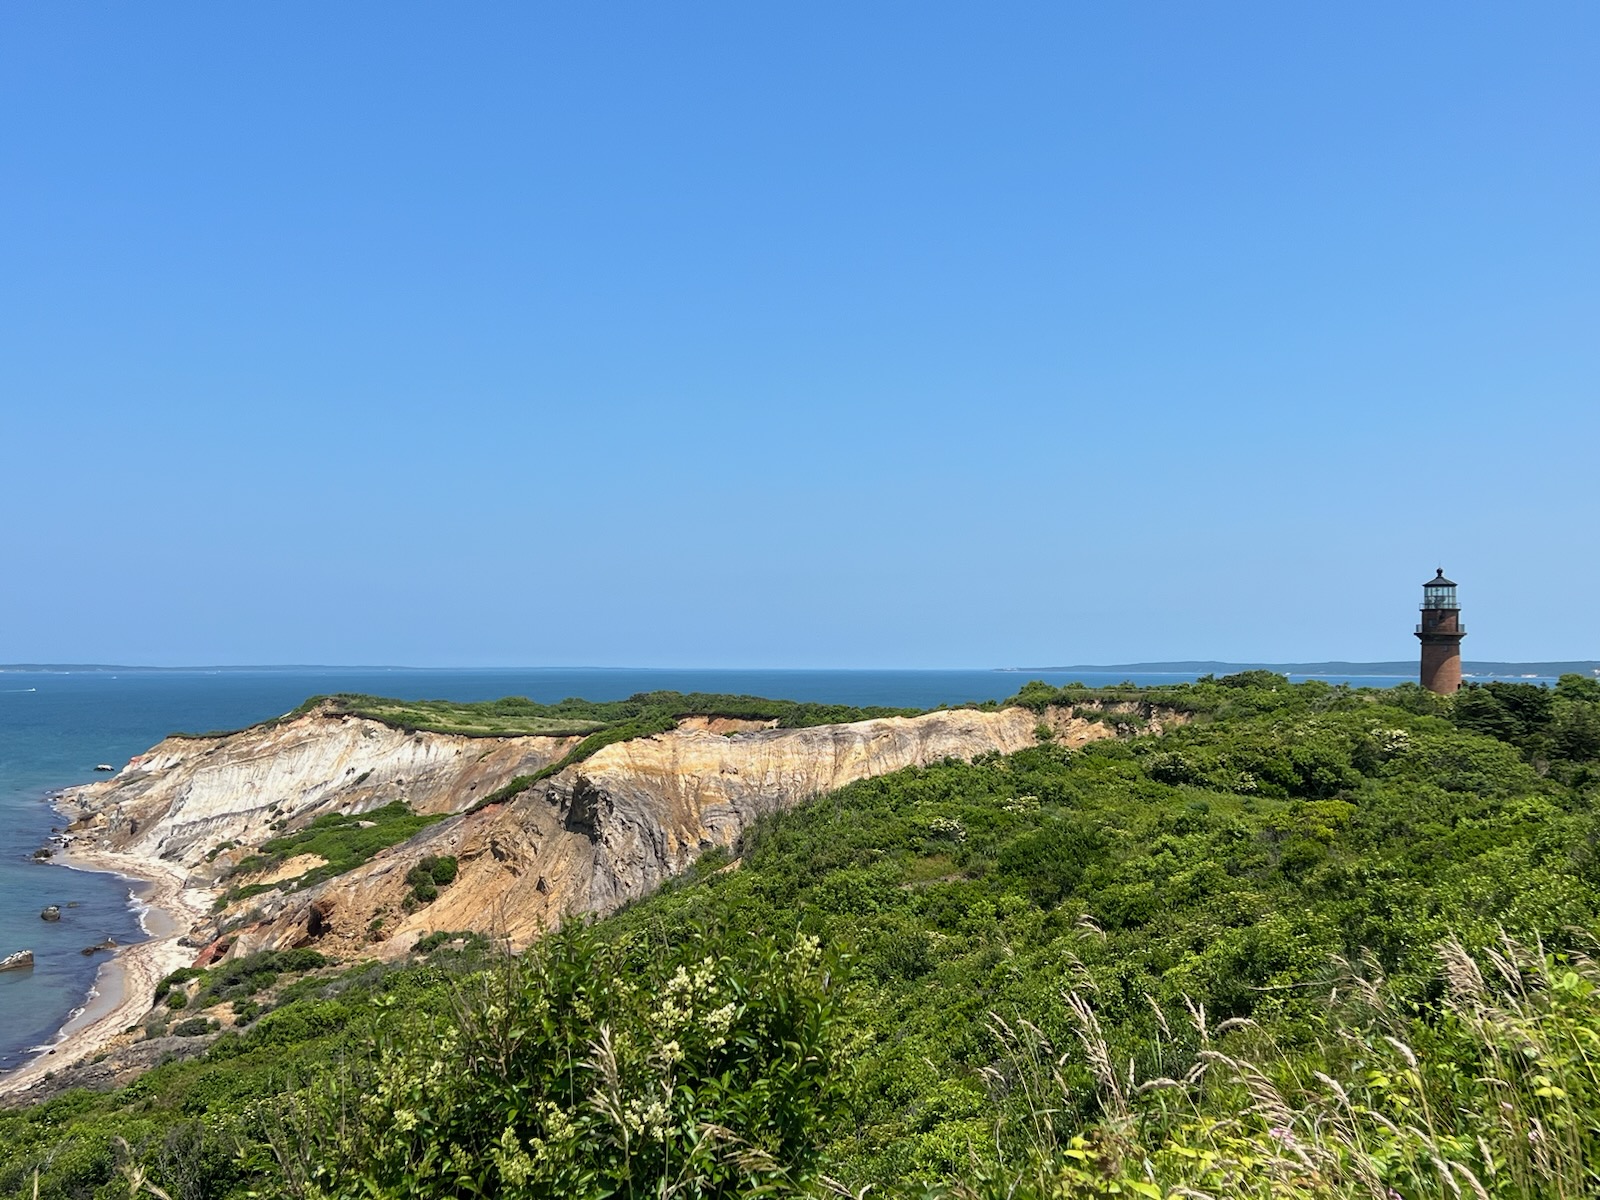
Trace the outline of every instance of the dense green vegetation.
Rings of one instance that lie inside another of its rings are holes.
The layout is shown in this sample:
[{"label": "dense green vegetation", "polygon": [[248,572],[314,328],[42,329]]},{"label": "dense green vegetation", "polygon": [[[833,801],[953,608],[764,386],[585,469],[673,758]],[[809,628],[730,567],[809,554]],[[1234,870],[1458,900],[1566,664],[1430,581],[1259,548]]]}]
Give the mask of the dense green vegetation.
[{"label": "dense green vegetation", "polygon": [[174,1010],[190,1007],[203,1008],[224,1002],[232,1002],[235,1016],[242,1025],[257,1016],[261,1008],[252,997],[274,985],[282,973],[299,975],[328,965],[328,959],[314,950],[303,948],[281,951],[265,951],[226,961],[211,968],[185,967],[170,973],[156,987],[153,1002]]},{"label": "dense green vegetation", "polygon": [[437,856],[429,855],[421,859],[419,863],[407,873],[406,882],[411,886],[407,896],[407,903],[412,906],[428,903],[437,898],[439,888],[447,886],[454,881],[458,872],[458,860],[453,856]]},{"label": "dense green vegetation", "polygon": [[661,691],[640,693],[618,701],[589,701],[572,697],[549,705],[514,696],[486,702],[402,701],[351,693],[316,698],[297,712],[324,701],[336,710],[372,719],[397,728],[473,736],[502,736],[514,734],[572,735],[629,727],[662,731],[686,716],[711,716],[776,721],[779,727],[794,728],[896,715],[912,715],[922,710],[878,707],[867,708],[732,695]]},{"label": "dense green vegetation", "polygon": [[[774,721],[781,728],[796,728],[890,716],[914,715],[925,710],[876,706],[867,707],[784,700],[738,695],[655,691],[613,701],[591,701],[573,697],[549,705],[518,696],[478,702],[439,700],[410,701],[355,693],[315,695],[287,713],[250,727],[269,729],[325,706],[332,713],[364,717],[408,732],[423,731],[454,735],[493,737],[522,735],[571,736],[628,728],[630,737],[670,729],[678,720],[692,715]],[[175,732],[172,737],[195,739],[226,737],[243,730],[215,730],[200,732]],[[987,701],[979,707],[994,707]]]},{"label": "dense green vegetation", "polygon": [[[529,1196],[819,1194],[1014,1196],[1582,1196],[1600,1184],[1600,974],[1589,960],[1600,925],[1600,685],[1573,675],[1551,690],[1494,684],[1442,700],[1413,687],[1361,692],[1255,673],[1176,688],[1102,693],[1029,685],[1021,700],[1101,712],[1127,735],[1071,751],[1053,744],[870,779],[768,821],[658,894],[586,930],[573,924],[523,958],[493,963],[441,937],[412,965],[320,973],[244,996],[265,1011],[245,1033],[224,1033],[201,1060],[163,1066],[119,1093],[76,1093],[0,1118],[0,1195],[59,1196],[125,1195],[134,1169],[175,1196]],[[1137,732],[1152,714],[1170,726],[1160,737]]]},{"label": "dense green vegetation", "polygon": [[444,814],[416,814],[402,801],[394,801],[380,808],[357,814],[323,814],[301,830],[265,841],[258,852],[240,861],[234,868],[233,874],[248,874],[267,870],[293,857],[312,854],[326,860],[291,880],[270,884],[258,883],[233,888],[217,899],[218,908],[269,890],[308,886],[346,872],[370,860],[379,851],[410,838],[428,826],[446,818]]},{"label": "dense green vegetation", "polygon": [[378,1195],[742,1195],[760,1187],[789,1192],[812,1179],[821,1139],[841,1093],[830,1083],[839,1066],[833,1038],[838,981],[814,939],[798,938],[781,951],[765,939],[734,947],[689,939],[666,954],[642,956],[572,924],[536,953],[484,973],[465,989],[455,1021],[405,1021],[370,1057],[333,1075],[333,1086],[305,1090],[267,1132],[291,1191],[350,1198]]},{"label": "dense green vegetation", "polygon": [[1600,759],[1600,680],[1571,674],[1563,676],[1553,690],[1530,684],[1494,683],[1466,688],[1454,698],[1452,714],[1457,726],[1511,743],[1540,771],[1549,771],[1570,784],[1582,785],[1594,777],[1594,763]]}]

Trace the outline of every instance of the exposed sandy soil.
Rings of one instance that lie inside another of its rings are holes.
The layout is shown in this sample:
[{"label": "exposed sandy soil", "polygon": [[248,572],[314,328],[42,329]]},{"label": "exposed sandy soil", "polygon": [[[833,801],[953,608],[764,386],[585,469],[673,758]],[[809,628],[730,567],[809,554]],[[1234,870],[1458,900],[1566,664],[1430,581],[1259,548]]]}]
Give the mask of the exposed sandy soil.
[{"label": "exposed sandy soil", "polygon": [[117,949],[101,966],[88,1003],[61,1028],[52,1047],[21,1066],[0,1075],[0,1097],[21,1093],[36,1084],[46,1075],[94,1055],[123,1039],[130,1026],[137,1026],[150,1009],[155,986],[169,973],[192,962],[197,951],[179,943],[179,937],[210,910],[214,892],[184,887],[186,873],[175,865],[142,857],[74,847],[54,860],[65,867],[114,873],[144,884],[140,899],[148,907],[143,919],[150,940]]}]

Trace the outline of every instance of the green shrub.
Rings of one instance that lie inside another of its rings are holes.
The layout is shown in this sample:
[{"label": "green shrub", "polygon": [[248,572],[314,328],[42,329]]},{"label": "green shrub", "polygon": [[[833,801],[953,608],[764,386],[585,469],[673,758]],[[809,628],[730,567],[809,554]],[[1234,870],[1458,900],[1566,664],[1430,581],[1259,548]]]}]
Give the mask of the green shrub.
[{"label": "green shrub", "polygon": [[428,903],[437,898],[439,888],[452,882],[457,875],[458,863],[455,857],[429,855],[425,857],[407,873],[406,882],[411,886],[407,898],[410,906]]},{"label": "green shrub", "polygon": [[413,947],[413,952],[421,954],[428,954],[451,941],[458,935],[448,931],[438,930],[419,939]]},{"label": "green shrub", "polygon": [[153,1002],[160,1003],[164,1000],[171,989],[176,985],[188,982],[190,980],[203,977],[205,973],[204,969],[192,967],[177,968],[165,977],[157,984]]},{"label": "green shrub", "polygon": [[250,1024],[264,1011],[260,1003],[252,999],[234,999],[231,1005],[235,1020],[238,1025],[243,1026]]},{"label": "green shrub", "polygon": [[[428,955],[447,950],[451,956],[468,960],[478,959],[490,950],[491,943],[485,935],[476,932],[439,930],[421,937],[412,948],[414,953]],[[462,943],[460,947],[453,946],[458,941]]]},{"label": "green shrub", "polygon": [[276,1147],[286,1166],[286,1193],[314,1186],[329,1199],[379,1194],[421,1197],[487,1194],[505,1198],[612,1195],[701,1197],[797,1193],[815,1177],[820,1138],[842,1102],[836,1045],[838,965],[804,937],[783,948],[765,939],[729,955],[690,943],[672,954],[630,960],[575,922],[528,953],[474,979],[452,1023],[418,1027],[378,1048],[372,1060],[337,1071],[295,1097]]},{"label": "green shrub", "polygon": [[458,874],[458,860],[452,856],[442,856],[433,859],[430,870],[433,881],[441,887],[452,883]]}]

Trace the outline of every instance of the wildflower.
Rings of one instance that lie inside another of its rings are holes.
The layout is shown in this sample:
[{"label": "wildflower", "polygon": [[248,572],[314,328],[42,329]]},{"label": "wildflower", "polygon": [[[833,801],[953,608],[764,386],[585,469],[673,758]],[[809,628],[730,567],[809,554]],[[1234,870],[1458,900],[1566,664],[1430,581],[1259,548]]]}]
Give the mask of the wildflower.
[{"label": "wildflower", "polygon": [[712,958],[706,957],[696,966],[693,979],[694,986],[697,991],[705,992],[710,990],[715,978],[715,963]]},{"label": "wildflower", "polygon": [[702,1024],[708,1035],[708,1044],[711,1049],[718,1049],[726,1043],[726,1038],[737,1012],[736,1005],[731,1002],[707,1013],[702,1017]]},{"label": "wildflower", "polygon": [[554,1103],[546,1101],[542,1107],[546,1133],[549,1140],[558,1141],[573,1135],[576,1128],[569,1114]]},{"label": "wildflower", "polygon": [[643,1099],[635,1097],[627,1103],[626,1122],[635,1134],[648,1137],[659,1142],[664,1141],[667,1130],[666,1121],[668,1114],[666,1106],[660,1098],[653,1099],[646,1103]]},{"label": "wildflower", "polygon": [[661,1027],[669,1031],[677,1029],[686,1023],[692,1011],[687,1007],[666,999],[657,1006],[656,1013],[660,1020]]},{"label": "wildflower", "polygon": [[522,1148],[513,1127],[507,1126],[503,1131],[498,1144],[491,1152],[491,1156],[503,1181],[513,1186],[520,1186],[528,1182],[535,1172],[535,1163]]}]

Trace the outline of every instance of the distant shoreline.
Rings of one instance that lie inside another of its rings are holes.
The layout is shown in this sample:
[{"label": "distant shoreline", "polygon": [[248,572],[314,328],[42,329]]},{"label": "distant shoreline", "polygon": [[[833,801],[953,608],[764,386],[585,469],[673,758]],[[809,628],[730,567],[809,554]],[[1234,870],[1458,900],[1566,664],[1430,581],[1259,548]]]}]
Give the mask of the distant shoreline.
[{"label": "distant shoreline", "polygon": [[[1354,676],[1406,679],[1416,679],[1418,672],[1417,662],[1410,660],[1371,662],[1328,661],[1275,663],[1186,660],[1176,661],[1091,665],[1029,666],[1002,669],[1015,673],[1041,672],[1050,673],[1078,672],[1102,674],[1125,672],[1142,674],[1221,675],[1251,670],[1267,670],[1277,673],[1317,677]],[[1558,677],[1563,674],[1600,675],[1600,660],[1517,662],[1463,660],[1462,669],[1464,677],[1507,679],[1535,677]]]},{"label": "distant shoreline", "polygon": [[[748,672],[810,674],[846,672],[889,674],[929,672],[1061,673],[1228,674],[1248,670],[1264,670],[1293,675],[1415,678],[1418,670],[1415,659],[1362,662],[1339,660],[1288,662],[1238,662],[1215,660],[1182,660],[1128,663],[1027,666],[932,667],[673,667],[595,666],[481,667],[320,664],[243,664],[186,666],[109,664],[0,664],[0,673],[66,674],[139,673],[283,673],[312,672],[441,673],[637,672],[670,674],[686,671],[735,674]],[[1600,675],[1600,660],[1515,661],[1463,660],[1464,675],[1509,679],[1567,674]]]}]

